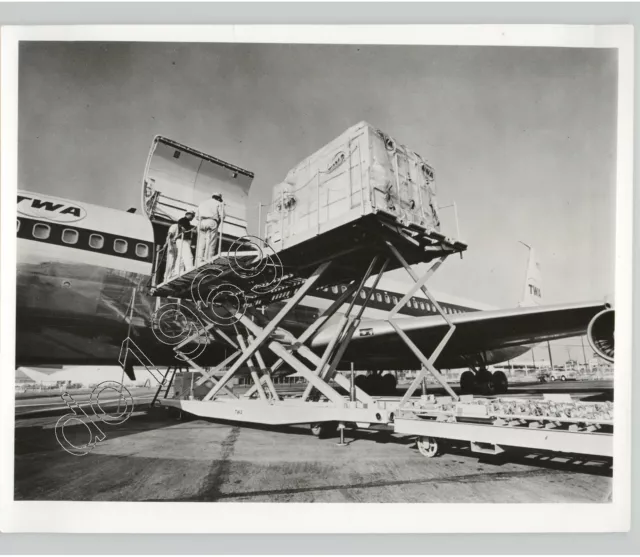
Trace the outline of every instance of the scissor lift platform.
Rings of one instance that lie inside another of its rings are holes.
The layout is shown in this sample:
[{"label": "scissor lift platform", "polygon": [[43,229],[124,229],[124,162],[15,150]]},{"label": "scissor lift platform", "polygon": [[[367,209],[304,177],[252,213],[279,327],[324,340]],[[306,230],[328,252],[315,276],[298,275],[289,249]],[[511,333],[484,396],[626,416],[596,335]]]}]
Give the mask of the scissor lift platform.
[{"label": "scissor lift platform", "polygon": [[[321,234],[312,236],[303,242],[273,253],[279,268],[275,272],[281,273],[278,282],[280,287],[286,288],[302,284],[322,263],[331,262],[331,266],[315,284],[319,287],[350,282],[362,276],[367,270],[374,256],[382,252],[388,253],[386,242],[392,242],[401,253],[407,264],[428,263],[438,258],[466,251],[467,245],[435,231],[429,231],[412,224],[404,226],[384,213],[377,213],[367,215]],[[200,290],[206,291],[223,283],[232,284],[244,292],[248,300],[257,303],[269,303],[272,292],[259,287],[265,280],[265,272],[253,277],[242,271],[242,266],[256,256],[256,251],[252,251],[252,244],[237,241],[229,251],[218,254],[210,263],[204,264],[156,286],[151,292],[154,296],[190,299],[195,283]],[[402,264],[396,257],[388,260],[385,272],[400,268]],[[376,275],[381,271],[384,260],[380,257],[369,274]]]}]

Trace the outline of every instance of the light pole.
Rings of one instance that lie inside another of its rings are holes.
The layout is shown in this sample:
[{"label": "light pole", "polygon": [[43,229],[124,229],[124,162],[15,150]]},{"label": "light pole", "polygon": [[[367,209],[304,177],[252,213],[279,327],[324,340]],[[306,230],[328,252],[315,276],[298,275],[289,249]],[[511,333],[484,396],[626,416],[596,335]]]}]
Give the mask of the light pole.
[{"label": "light pole", "polygon": [[582,336],[580,337],[581,341],[583,354],[585,370],[588,366],[587,361],[585,348],[584,343],[584,337]]}]

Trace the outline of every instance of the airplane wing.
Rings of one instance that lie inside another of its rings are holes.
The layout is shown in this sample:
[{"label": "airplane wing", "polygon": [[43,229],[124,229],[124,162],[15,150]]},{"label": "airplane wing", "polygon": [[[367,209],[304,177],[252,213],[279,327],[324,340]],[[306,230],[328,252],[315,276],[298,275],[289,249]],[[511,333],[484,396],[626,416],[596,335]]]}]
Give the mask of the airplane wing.
[{"label": "airplane wing", "polygon": [[[585,334],[593,317],[611,306],[603,302],[593,302],[518,308],[490,311],[478,311],[448,316],[451,322],[456,325],[456,330],[436,362],[437,367],[448,369],[473,366],[479,367],[497,363],[513,358],[527,351],[536,343]],[[356,369],[415,369],[420,367],[418,360],[386,320],[363,320],[354,335],[352,341],[344,354],[340,368],[348,368],[353,361]],[[419,317],[398,317],[395,321],[428,358],[448,330],[448,326],[443,318],[439,315]],[[317,350],[322,350],[334,334],[337,325],[331,325],[320,332],[314,339],[311,346]]]}]

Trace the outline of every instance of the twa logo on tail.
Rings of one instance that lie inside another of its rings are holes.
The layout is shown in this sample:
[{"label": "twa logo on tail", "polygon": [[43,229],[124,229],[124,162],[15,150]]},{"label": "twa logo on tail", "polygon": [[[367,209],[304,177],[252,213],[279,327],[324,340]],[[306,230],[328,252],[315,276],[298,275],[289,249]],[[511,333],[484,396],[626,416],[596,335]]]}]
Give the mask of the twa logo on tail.
[{"label": "twa logo on tail", "polygon": [[536,257],[535,250],[530,246],[521,242],[524,245],[529,249],[529,256],[523,294],[522,299],[519,304],[520,307],[527,307],[540,305],[542,302],[542,278],[540,264]]},{"label": "twa logo on tail", "polygon": [[45,219],[56,222],[74,222],[82,220],[86,217],[86,210],[78,205],[70,204],[64,200],[46,197],[38,194],[33,194],[26,193],[19,194],[17,199],[18,205],[18,213],[24,216],[39,219]]}]

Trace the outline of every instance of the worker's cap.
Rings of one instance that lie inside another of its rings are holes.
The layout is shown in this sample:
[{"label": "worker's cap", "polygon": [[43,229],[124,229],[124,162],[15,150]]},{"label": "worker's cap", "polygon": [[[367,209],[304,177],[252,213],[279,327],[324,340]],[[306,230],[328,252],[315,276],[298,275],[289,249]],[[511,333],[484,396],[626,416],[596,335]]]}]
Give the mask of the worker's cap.
[{"label": "worker's cap", "polygon": [[185,217],[186,216],[190,215],[195,216],[195,212],[193,211],[188,211],[185,213]]},{"label": "worker's cap", "polygon": [[222,201],[222,195],[218,193],[212,195],[212,198],[218,200],[218,201]]}]

